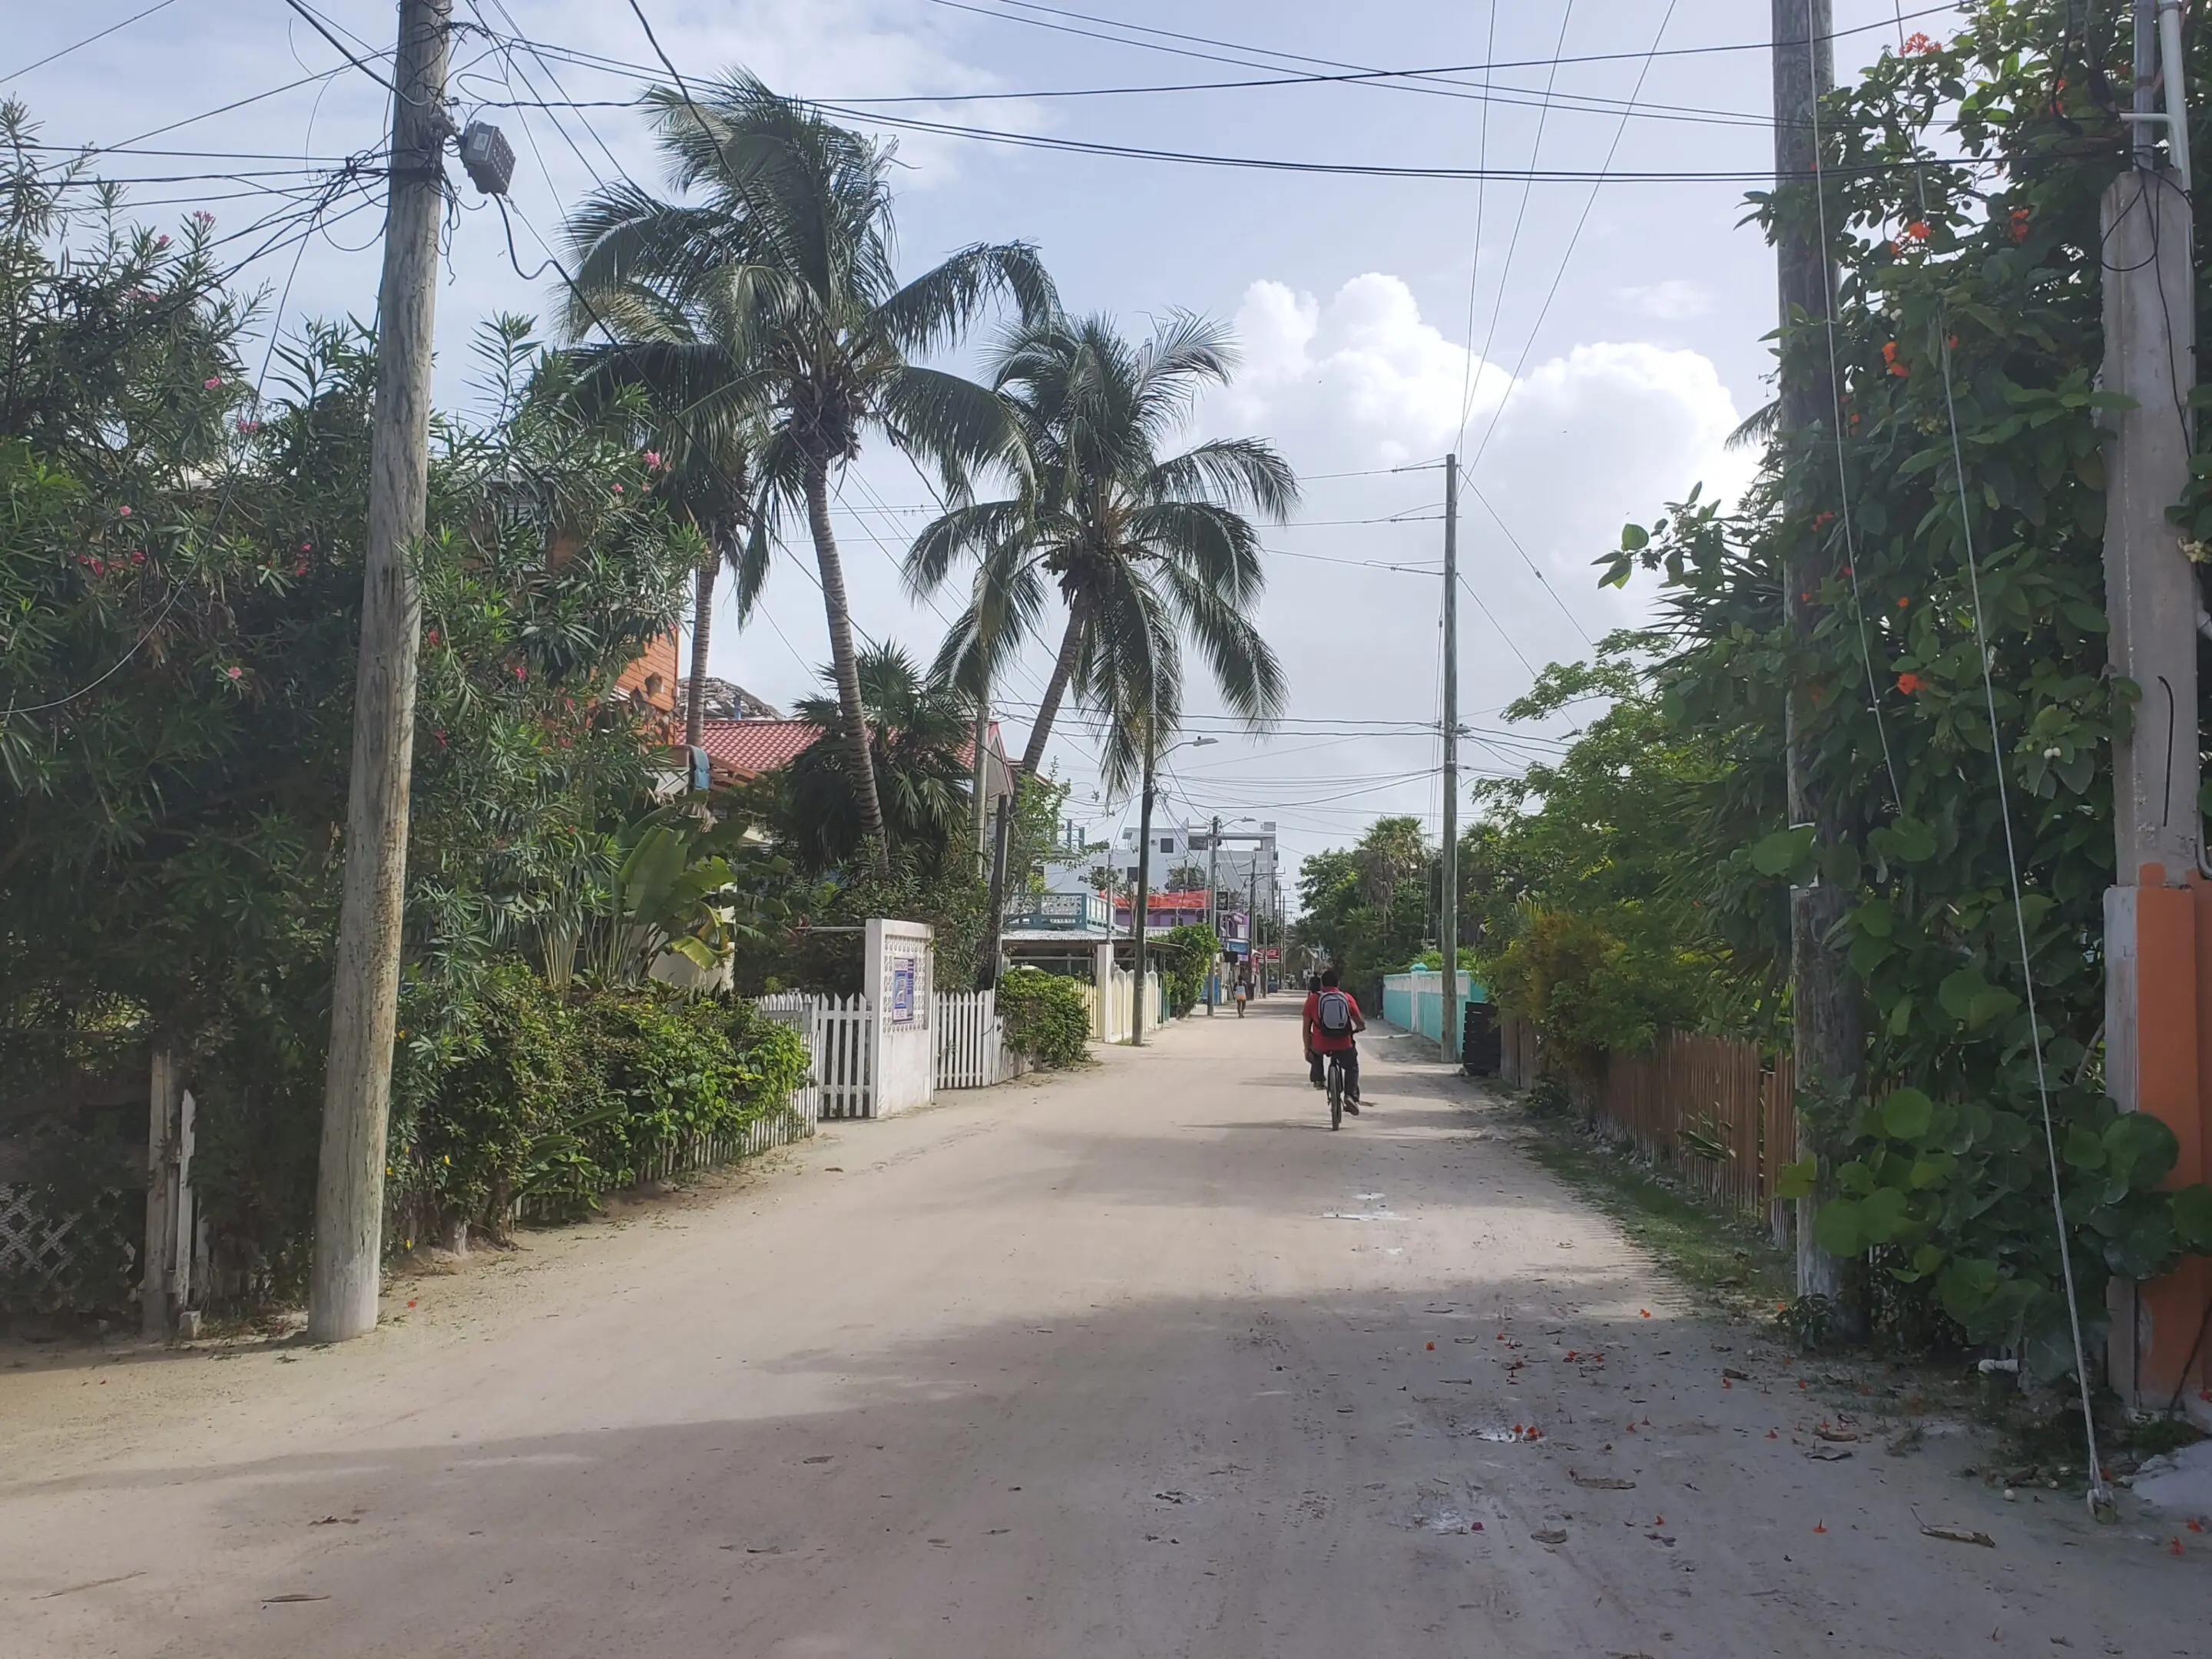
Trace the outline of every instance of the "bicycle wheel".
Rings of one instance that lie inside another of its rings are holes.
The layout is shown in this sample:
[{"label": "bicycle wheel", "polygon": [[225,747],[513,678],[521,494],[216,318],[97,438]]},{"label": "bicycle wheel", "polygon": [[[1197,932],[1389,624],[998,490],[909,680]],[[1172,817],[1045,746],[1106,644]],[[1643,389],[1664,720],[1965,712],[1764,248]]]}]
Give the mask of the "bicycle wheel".
[{"label": "bicycle wheel", "polygon": [[1330,1116],[1330,1126],[1333,1131],[1340,1129],[1343,1110],[1344,1091],[1344,1079],[1340,1066],[1332,1059],[1328,1067],[1328,1097]]}]

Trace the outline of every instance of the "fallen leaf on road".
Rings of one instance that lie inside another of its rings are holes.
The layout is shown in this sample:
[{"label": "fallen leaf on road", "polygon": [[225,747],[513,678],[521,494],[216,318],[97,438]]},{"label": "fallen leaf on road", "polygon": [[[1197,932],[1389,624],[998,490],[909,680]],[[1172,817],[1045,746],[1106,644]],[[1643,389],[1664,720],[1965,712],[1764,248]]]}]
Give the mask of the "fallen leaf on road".
[{"label": "fallen leaf on road", "polygon": [[1731,1367],[1723,1367],[1722,1373],[1723,1378],[1747,1382],[1753,1380],[1748,1373],[1741,1370]]},{"label": "fallen leaf on road", "polygon": [[1188,1494],[1180,1490],[1171,1490],[1157,1492],[1155,1496],[1157,1500],[1171,1504],[1181,1504],[1192,1501]]},{"label": "fallen leaf on road", "polygon": [[1571,1470],[1571,1478],[1576,1485],[1586,1489],[1622,1491],[1635,1489],[1637,1483],[1633,1480],[1608,1476],[1584,1476]]},{"label": "fallen leaf on road", "polygon": [[1924,1535],[1949,1541],[1972,1544],[1994,1548],[1996,1541],[1987,1533],[1970,1528],[1923,1522],[1919,1531]]},{"label": "fallen leaf on road", "polygon": [[358,1524],[358,1516],[342,1517],[335,1515],[330,1515],[310,1523],[313,1528],[335,1524]]},{"label": "fallen leaf on road", "polygon": [[1536,1541],[1547,1545],[1557,1545],[1565,1542],[1569,1534],[1563,1529],[1533,1530],[1531,1536]]},{"label": "fallen leaf on road", "polygon": [[260,1598],[263,1605],[292,1604],[323,1601],[331,1599],[327,1595],[297,1593],[288,1593]]},{"label": "fallen leaf on road", "polygon": [[1851,1457],[1852,1452],[1848,1449],[1838,1447],[1823,1446],[1806,1449],[1803,1455],[1807,1459],[1817,1461],[1843,1461]]}]

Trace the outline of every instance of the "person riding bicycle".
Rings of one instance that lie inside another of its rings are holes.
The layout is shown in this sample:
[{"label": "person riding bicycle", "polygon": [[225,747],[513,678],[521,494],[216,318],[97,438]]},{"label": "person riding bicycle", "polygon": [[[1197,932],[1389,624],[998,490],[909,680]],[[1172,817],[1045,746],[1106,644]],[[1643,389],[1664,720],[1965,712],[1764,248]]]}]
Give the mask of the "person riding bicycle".
[{"label": "person riding bicycle", "polygon": [[1309,993],[1302,1014],[1302,1037],[1306,1052],[1311,1058],[1311,1081],[1324,1086],[1323,1068],[1330,1054],[1340,1055],[1345,1072],[1346,1109],[1357,1115],[1360,1094],[1357,1034],[1367,1026],[1355,998],[1340,986],[1338,971],[1332,967],[1322,973],[1318,989]]}]

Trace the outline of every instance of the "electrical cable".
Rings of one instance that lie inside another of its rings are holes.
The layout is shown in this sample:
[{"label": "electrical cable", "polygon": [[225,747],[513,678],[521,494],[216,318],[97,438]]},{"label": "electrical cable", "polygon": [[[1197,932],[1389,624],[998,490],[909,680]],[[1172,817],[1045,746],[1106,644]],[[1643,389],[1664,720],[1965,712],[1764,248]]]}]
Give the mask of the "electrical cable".
[{"label": "electrical cable", "polygon": [[394,82],[380,74],[337,38],[330,27],[301,0],[283,0],[285,3],[305,21],[355,67],[381,86],[395,98],[401,96]]},{"label": "electrical cable", "polygon": [[[1835,317],[1836,294],[1826,199],[1826,185],[1818,176],[1822,149],[1818,89],[1811,101],[1811,133],[1815,159],[1814,189],[1816,202],[1824,292],[1823,313],[1832,405],[1826,413],[1833,434],[1841,525],[1844,539],[1845,565],[1869,700],[1894,801],[1902,811],[1904,795],[1892,748],[1875,670],[1856,565],[1855,520],[1851,504],[1844,421],[1839,417],[1843,389]],[[1805,0],[1808,36],[1814,21],[1812,0]]]},{"label": "electrical cable", "polygon": [[[1363,71],[1358,65],[1178,33],[1018,0],[1004,0],[1017,11],[1035,11],[1234,52],[1258,52],[1288,62],[1306,63],[1374,76],[1444,75],[1453,70]],[[1115,35],[1100,34],[954,0],[931,0],[931,3],[1000,21],[1087,36],[1112,43],[1201,60],[1237,63],[1240,60]],[[1459,73],[1510,68],[1541,68],[1555,64],[1593,64],[1637,58],[1636,52],[1607,52],[1547,59],[1512,60],[1455,66]],[[1669,49],[1662,56],[1680,57],[1771,51],[1771,40],[1762,40]],[[1888,27],[1887,21],[1832,31],[1822,39],[1832,41]],[[1944,3],[1905,15],[1911,19],[1954,13],[1956,6]],[[1275,65],[1247,64],[1247,67],[1272,68]]]},{"label": "electrical cable", "polygon": [[[1964,554],[1989,730],[2017,942],[2021,955],[2025,1001],[2050,1178],[2051,1193],[2088,1461],[2087,1498],[2094,1515],[2113,1503],[2100,1459],[2078,1296],[2072,1269],[2072,1251],[2064,1203],[2024,902],[2023,885],[2009,804],[2009,793],[1973,535],[1962,443],[1956,411],[1947,303],[1939,304],[1938,349]],[[1925,174],[1919,174],[1922,219],[1926,217]],[[1896,24],[1902,45],[1904,19],[1900,10]]]},{"label": "electrical cable", "polygon": [[10,82],[94,43],[165,9],[176,0],[156,0],[155,3],[29,64],[0,76],[0,83]]}]

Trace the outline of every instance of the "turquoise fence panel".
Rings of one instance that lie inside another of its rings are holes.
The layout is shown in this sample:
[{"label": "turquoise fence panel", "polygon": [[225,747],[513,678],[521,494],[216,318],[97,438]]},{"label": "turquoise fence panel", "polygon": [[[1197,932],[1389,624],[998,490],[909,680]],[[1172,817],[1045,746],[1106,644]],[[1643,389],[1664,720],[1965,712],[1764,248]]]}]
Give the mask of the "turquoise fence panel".
[{"label": "turquoise fence panel", "polygon": [[[1413,969],[1400,974],[1384,975],[1382,1020],[1392,1026],[1442,1042],[1443,1002],[1441,970]],[[1458,999],[1462,1007],[1489,1000],[1484,986],[1462,979]],[[1457,1017],[1463,1023],[1463,1012]]]}]

